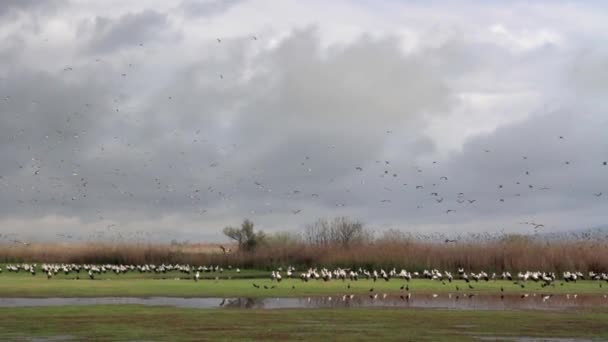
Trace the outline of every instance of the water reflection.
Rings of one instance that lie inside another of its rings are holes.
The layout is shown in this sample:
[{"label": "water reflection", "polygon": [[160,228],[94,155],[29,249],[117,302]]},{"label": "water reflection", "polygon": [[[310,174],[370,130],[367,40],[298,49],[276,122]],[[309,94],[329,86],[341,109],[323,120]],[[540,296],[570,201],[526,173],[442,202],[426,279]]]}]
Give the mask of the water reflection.
[{"label": "water reflection", "polygon": [[67,305],[107,305],[130,304],[192,308],[263,309],[298,308],[351,308],[374,307],[412,308],[429,308],[463,310],[520,310],[524,309],[547,310],[558,310],[604,306],[608,306],[608,299],[606,295],[560,295],[544,296],[540,294],[518,295],[492,295],[466,294],[462,293],[433,295],[429,294],[413,294],[409,296],[405,293],[401,295],[375,296],[363,295],[352,295],[285,298],[191,298],[169,297],[147,297],[143,298],[127,297],[67,298],[0,298],[0,307],[62,306]]}]

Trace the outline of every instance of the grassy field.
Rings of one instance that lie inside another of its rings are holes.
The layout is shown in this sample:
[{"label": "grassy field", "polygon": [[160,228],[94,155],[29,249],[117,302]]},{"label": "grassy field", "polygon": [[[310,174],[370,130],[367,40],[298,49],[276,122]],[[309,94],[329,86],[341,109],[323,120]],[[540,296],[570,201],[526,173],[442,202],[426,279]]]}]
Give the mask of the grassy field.
[{"label": "grassy field", "polygon": [[[608,339],[608,308],[599,306],[591,309],[578,309],[567,311],[528,310],[508,311],[490,311],[366,308],[334,309],[197,309],[128,305],[96,305],[22,308],[0,308],[0,340],[60,339],[113,341],[138,340],[154,341],[251,340],[269,341],[308,340],[356,341],[361,340],[436,341],[464,341],[492,338],[503,340],[520,337],[539,338],[579,338]],[[471,282],[473,290],[463,281],[446,282],[418,279],[407,282],[396,279],[387,282],[383,280],[335,281],[315,281],[303,282],[298,279],[286,279],[279,283],[270,281],[267,271],[245,270],[240,273],[229,271],[202,274],[207,278],[196,283],[183,273],[151,274],[132,273],[117,275],[110,272],[97,276],[98,280],[89,280],[87,274],[82,271],[78,281],[74,275],[58,275],[48,280],[45,274],[31,275],[25,272],[0,274],[0,297],[136,297],[159,296],[182,297],[292,297],[351,294],[368,294],[372,287],[376,293],[396,294],[405,292],[400,287],[406,284],[411,293],[502,293],[533,293],[608,294],[608,284],[595,281],[580,281],[575,284],[557,281],[554,287],[541,287],[540,283],[528,282],[524,288],[510,281]]]},{"label": "grassy field", "polygon": [[362,341],[378,340],[419,341],[464,341],[477,340],[481,337],[498,337],[502,340],[519,337],[556,338],[579,338],[608,339],[608,310],[580,311],[575,314],[566,312],[511,311],[499,312],[428,310],[358,309],[342,310],[326,309],[290,310],[232,310],[210,309],[206,310],[132,306],[95,306],[89,307],[21,308],[0,309],[0,340],[14,340],[46,337],[79,340],[89,339],[109,341],[141,340],[152,341],[223,341],[245,340],[274,341],[303,340]]},{"label": "grassy field", "polygon": [[[411,293],[454,293],[458,292],[477,293],[500,293],[502,287],[505,293],[549,293],[608,294],[608,284],[595,281],[580,281],[576,283],[568,283],[556,282],[555,286],[542,288],[540,283],[528,282],[524,288],[509,281],[470,282],[472,289],[463,281],[459,280],[451,283],[422,279],[415,279],[407,283],[396,278],[388,282],[381,280],[375,282],[371,280],[347,281],[339,281],[335,280],[327,282],[320,280],[304,282],[298,279],[286,279],[279,283],[273,282],[266,276],[266,272],[254,271],[245,271],[241,276],[260,276],[264,273],[264,278],[250,279],[227,279],[236,276],[235,272],[222,274],[220,280],[208,279],[197,282],[178,278],[185,275],[179,273],[162,275],[167,279],[150,279],[152,275],[135,273],[124,275],[117,275],[110,273],[100,276],[101,280],[89,280],[85,273],[81,274],[82,280],[73,280],[74,276],[59,276],[47,280],[45,275],[39,274],[34,277],[26,273],[0,273],[0,297],[75,297],[110,296],[119,297],[168,296],[191,297],[288,297],[368,293],[372,287],[375,292],[388,294],[402,292],[401,287],[406,284]],[[261,286],[255,289],[254,284]]]}]

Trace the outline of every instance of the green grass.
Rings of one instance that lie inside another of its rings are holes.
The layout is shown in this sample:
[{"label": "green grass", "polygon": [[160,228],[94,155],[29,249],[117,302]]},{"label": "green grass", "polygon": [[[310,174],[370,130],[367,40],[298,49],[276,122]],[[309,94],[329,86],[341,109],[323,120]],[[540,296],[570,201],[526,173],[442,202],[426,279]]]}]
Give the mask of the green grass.
[{"label": "green grass", "polygon": [[0,309],[0,340],[11,340],[62,336],[80,340],[122,341],[131,340],[164,341],[233,341],[237,340],[256,341],[289,341],[293,340],[348,341],[392,340],[399,341],[470,341],[482,337],[507,337],[568,338],[591,338],[601,340],[608,339],[608,310],[580,311],[575,314],[566,312],[517,311],[458,311],[436,310],[355,309],[343,310],[328,309],[280,310],[184,309],[161,307],[123,306],[106,306],[72,307],[63,307]]},{"label": "green grass", "polygon": [[[76,280],[57,277],[47,280],[45,275],[32,276],[24,273],[18,274],[10,274],[2,273],[0,277],[0,297],[82,297],[105,296],[125,297],[162,296],[197,297],[266,297],[271,296],[287,297],[368,293],[373,286],[375,292],[391,294],[401,292],[400,287],[406,282],[395,279],[388,282],[383,281],[361,280],[355,282],[334,280],[327,282],[320,280],[304,282],[298,279],[284,280],[280,283],[272,282],[268,277],[255,279],[227,279],[228,274],[224,273],[224,278],[217,280],[202,280],[198,282],[184,279],[176,280],[177,276],[161,280],[155,280],[145,277],[137,277],[138,273],[123,275],[105,274],[102,280],[89,280],[85,273],[81,276],[85,279]],[[528,282],[525,289],[508,281],[470,282],[474,289],[469,289],[465,281],[455,281],[451,283],[421,279],[413,279],[408,285],[411,293],[456,293],[456,285],[461,292],[474,293],[499,293],[502,286],[506,293],[548,293],[608,294],[608,284],[602,283],[603,287],[596,281],[580,281],[576,283],[565,283],[562,287],[558,281],[555,287],[541,288],[540,283]],[[275,289],[263,289],[264,284],[269,287],[275,285]],[[259,289],[253,287],[253,283],[260,285]]]}]

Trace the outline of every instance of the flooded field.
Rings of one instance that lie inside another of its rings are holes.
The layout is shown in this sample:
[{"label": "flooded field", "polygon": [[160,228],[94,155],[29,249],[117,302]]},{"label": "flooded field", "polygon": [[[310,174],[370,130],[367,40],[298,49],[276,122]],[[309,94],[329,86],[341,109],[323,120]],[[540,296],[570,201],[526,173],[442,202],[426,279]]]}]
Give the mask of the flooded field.
[{"label": "flooded field", "polygon": [[266,298],[191,298],[169,297],[101,297],[79,298],[0,298],[0,307],[36,307],[78,305],[123,305],[127,304],[157,306],[167,306],[183,308],[227,308],[250,309],[314,308],[364,308],[368,307],[413,308],[426,308],[466,310],[558,310],[599,307],[608,307],[608,299],[606,295],[560,295],[544,296],[539,294],[521,295],[492,295],[446,294],[440,295],[426,294],[406,296],[379,296],[375,298],[371,296],[320,296],[293,298],[272,297]]}]

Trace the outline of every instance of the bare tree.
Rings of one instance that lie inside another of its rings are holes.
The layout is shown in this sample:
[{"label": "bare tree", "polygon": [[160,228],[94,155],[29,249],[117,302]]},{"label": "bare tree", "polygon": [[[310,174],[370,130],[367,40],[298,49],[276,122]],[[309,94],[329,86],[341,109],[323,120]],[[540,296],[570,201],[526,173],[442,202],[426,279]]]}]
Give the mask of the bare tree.
[{"label": "bare tree", "polygon": [[338,217],[333,220],[332,225],[331,224],[334,237],[334,241],[338,244],[344,246],[342,247],[347,247],[355,242],[361,242],[364,237],[363,224],[358,221],[353,221],[346,217]]},{"label": "bare tree", "polygon": [[303,235],[304,240],[311,245],[338,245],[343,247],[347,247],[355,243],[361,242],[368,239],[369,235],[360,221],[354,221],[347,217],[337,217],[331,220],[325,219],[319,219],[313,223],[306,226]]}]

